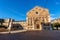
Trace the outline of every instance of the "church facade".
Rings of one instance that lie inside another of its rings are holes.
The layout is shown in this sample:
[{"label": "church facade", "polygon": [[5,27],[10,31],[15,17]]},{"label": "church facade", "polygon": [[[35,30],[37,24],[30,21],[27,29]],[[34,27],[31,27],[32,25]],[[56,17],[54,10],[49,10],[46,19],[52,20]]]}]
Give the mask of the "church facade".
[{"label": "church facade", "polygon": [[26,25],[27,27],[25,28],[30,29],[35,29],[42,30],[47,29],[51,29],[50,18],[49,12],[47,8],[43,8],[38,6],[35,6],[35,7],[31,9],[31,10],[27,12],[26,19]]}]

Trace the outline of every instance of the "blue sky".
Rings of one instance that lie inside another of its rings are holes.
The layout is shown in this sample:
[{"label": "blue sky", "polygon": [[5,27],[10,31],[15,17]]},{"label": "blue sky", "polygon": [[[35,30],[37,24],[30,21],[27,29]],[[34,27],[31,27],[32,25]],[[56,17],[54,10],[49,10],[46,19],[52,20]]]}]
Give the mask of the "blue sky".
[{"label": "blue sky", "polygon": [[51,19],[58,18],[60,15],[60,0],[47,0],[49,1],[45,0],[0,0],[0,18],[12,18],[16,20],[25,20],[26,18],[26,12],[30,10],[32,8],[37,5],[38,6],[45,7],[43,8],[48,8],[49,10],[49,14],[50,12]]}]

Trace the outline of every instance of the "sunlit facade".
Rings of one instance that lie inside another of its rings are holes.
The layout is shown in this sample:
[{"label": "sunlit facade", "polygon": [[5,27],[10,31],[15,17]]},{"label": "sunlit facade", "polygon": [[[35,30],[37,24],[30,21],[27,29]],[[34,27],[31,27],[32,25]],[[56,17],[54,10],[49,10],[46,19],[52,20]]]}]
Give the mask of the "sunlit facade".
[{"label": "sunlit facade", "polygon": [[31,9],[31,10],[27,12],[26,19],[26,25],[27,27],[25,28],[30,29],[36,29],[40,30],[49,29],[51,28],[50,21],[50,17],[49,12],[47,8],[43,8],[38,6],[35,6],[35,7]]}]

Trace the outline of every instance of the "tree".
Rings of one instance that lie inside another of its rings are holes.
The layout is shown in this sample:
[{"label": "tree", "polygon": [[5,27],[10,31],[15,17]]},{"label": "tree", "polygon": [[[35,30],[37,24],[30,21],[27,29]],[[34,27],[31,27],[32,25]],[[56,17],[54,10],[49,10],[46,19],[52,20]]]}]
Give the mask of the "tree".
[{"label": "tree", "polygon": [[4,19],[0,19],[0,27],[4,26],[2,24],[4,21]]},{"label": "tree", "polygon": [[60,27],[60,23],[54,23],[52,24],[51,25],[53,30],[55,26],[58,31],[58,27]]},{"label": "tree", "polygon": [[55,23],[55,26],[58,31],[59,23]]},{"label": "tree", "polygon": [[53,31],[56,24],[54,23],[51,24]]},{"label": "tree", "polygon": [[53,30],[55,26],[58,31],[58,27],[60,27],[60,23],[54,23],[52,24],[52,28]]}]

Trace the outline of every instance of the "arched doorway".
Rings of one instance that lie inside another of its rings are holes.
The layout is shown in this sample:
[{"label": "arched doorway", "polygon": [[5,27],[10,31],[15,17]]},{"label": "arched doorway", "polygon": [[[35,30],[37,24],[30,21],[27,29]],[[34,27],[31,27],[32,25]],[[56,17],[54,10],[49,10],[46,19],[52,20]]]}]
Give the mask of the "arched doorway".
[{"label": "arched doorway", "polygon": [[40,29],[40,22],[38,18],[36,18],[34,22],[35,29]]},{"label": "arched doorway", "polygon": [[39,23],[38,25],[37,23],[35,29],[40,29]]}]

